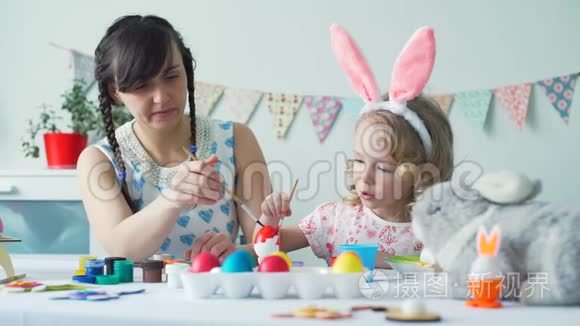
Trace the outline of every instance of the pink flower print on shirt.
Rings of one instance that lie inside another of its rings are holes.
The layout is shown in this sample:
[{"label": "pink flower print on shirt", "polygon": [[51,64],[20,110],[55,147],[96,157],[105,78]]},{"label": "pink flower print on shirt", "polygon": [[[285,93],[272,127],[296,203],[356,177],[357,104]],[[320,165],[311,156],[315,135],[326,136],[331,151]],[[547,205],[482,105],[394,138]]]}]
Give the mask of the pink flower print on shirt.
[{"label": "pink flower print on shirt", "polygon": [[424,246],[422,242],[418,242],[420,243],[415,244],[414,249],[415,253],[420,253],[423,249]]},{"label": "pink flower print on shirt", "polygon": [[374,230],[367,230],[367,237],[370,238],[374,238],[376,235],[376,231]]},{"label": "pink flower print on shirt", "polygon": [[381,231],[379,235],[379,239],[383,240],[382,239],[384,238],[385,234],[389,233],[389,232],[391,228],[391,227],[392,226],[388,225],[384,227]]},{"label": "pink flower print on shirt", "polygon": [[331,236],[334,235],[335,231],[335,229],[331,227],[329,228],[328,228],[326,232],[327,236]]},{"label": "pink flower print on shirt", "polygon": [[329,219],[328,220],[328,216],[324,215],[323,215],[321,219],[323,221],[321,222],[327,223]]},{"label": "pink flower print on shirt", "polygon": [[329,202],[324,204],[319,207],[319,212],[323,212],[322,211],[327,209],[331,209],[335,207],[336,207],[336,202]]},{"label": "pink flower print on shirt", "polygon": [[334,247],[332,243],[326,243],[326,247],[329,253],[329,256],[332,257],[333,257],[334,249]]},{"label": "pink flower print on shirt", "polygon": [[302,231],[308,235],[312,235],[315,232],[316,228],[314,221],[310,220],[308,222],[307,220],[304,230]]},{"label": "pink flower print on shirt", "polygon": [[388,235],[384,240],[384,241],[386,244],[386,245],[390,246],[397,241],[397,237],[393,235]]}]

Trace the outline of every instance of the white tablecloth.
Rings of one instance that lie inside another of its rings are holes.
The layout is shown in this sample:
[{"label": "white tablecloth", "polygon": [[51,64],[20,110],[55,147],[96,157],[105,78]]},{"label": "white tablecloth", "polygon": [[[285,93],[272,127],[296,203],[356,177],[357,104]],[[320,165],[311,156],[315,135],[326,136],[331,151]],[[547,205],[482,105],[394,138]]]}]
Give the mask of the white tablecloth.
[{"label": "white tablecloth", "polygon": [[[228,325],[241,324],[255,326],[259,325],[334,324],[380,325],[393,323],[385,320],[385,314],[367,311],[355,313],[352,319],[333,321],[321,321],[298,319],[273,319],[270,314],[288,312],[312,304],[322,307],[345,309],[355,305],[398,305],[400,301],[389,299],[373,300],[369,299],[345,300],[328,299],[314,300],[287,299],[279,300],[266,300],[255,297],[239,300],[219,299],[187,301],[182,289],[178,290],[169,289],[166,284],[153,284],[133,283],[125,285],[107,286],[105,290],[110,291],[145,288],[147,293],[120,297],[118,300],[101,302],[67,301],[52,301],[48,297],[62,295],[63,292],[14,294],[0,293],[0,326],[61,325],[105,326],[122,325]],[[576,307],[526,307],[513,303],[507,303],[503,309],[483,310],[467,308],[462,301],[439,299],[430,299],[426,301],[429,310],[437,312],[443,317],[442,324],[456,324],[493,326],[504,325],[580,325],[580,309]],[[57,256],[16,256],[14,261],[18,273],[27,273],[33,280],[63,280],[69,278],[77,263],[77,257]]]}]

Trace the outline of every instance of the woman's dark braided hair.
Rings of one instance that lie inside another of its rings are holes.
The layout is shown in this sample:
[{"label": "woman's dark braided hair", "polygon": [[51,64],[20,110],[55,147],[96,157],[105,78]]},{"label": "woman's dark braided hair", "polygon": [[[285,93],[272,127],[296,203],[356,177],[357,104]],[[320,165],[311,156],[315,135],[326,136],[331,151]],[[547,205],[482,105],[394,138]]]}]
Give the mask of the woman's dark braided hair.
[{"label": "woman's dark braided hair", "polygon": [[129,195],[126,180],[126,169],[115,134],[115,128],[112,117],[112,106],[116,104],[108,90],[109,84],[114,83],[120,92],[124,92],[131,89],[138,82],[147,80],[159,74],[167,58],[171,57],[174,44],[176,45],[181,55],[186,72],[191,133],[190,140],[191,146],[196,144],[196,129],[194,91],[194,74],[195,64],[190,49],[186,47],[181,36],[167,20],[156,16],[150,16],[130,15],[119,18],[107,29],[106,33],[95,50],[95,78],[98,84],[99,96],[99,106],[103,119],[108,142],[114,154],[114,163],[118,168],[118,177],[121,184],[122,193],[133,213],[137,210]]}]

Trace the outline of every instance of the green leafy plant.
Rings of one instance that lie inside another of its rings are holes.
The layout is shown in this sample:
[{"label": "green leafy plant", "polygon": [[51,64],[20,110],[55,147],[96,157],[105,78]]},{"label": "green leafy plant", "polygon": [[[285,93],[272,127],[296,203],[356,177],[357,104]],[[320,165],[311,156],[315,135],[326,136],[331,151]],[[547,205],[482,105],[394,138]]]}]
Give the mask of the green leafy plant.
[{"label": "green leafy plant", "polygon": [[72,132],[85,135],[90,131],[95,130],[98,122],[99,116],[98,116],[95,104],[87,98],[86,86],[84,82],[75,82],[72,88],[64,93],[62,96],[63,102],[61,109],[70,113],[71,123],[68,127],[72,129]]},{"label": "green leafy plant", "polygon": [[39,148],[36,144],[36,137],[39,132],[43,130],[50,132],[60,132],[56,125],[56,121],[62,119],[61,117],[56,115],[56,112],[52,109],[48,105],[43,103],[39,106],[41,110],[40,116],[38,121],[34,121],[31,119],[28,120],[28,124],[27,133],[29,136],[29,140],[23,140],[22,145],[22,149],[25,154],[25,157],[29,157],[38,158],[39,154]]},{"label": "green leafy plant", "polygon": [[[105,135],[105,130],[102,117],[93,101],[88,100],[86,84],[82,81],[75,81],[72,87],[62,94],[63,102],[61,106],[61,110],[68,112],[70,116],[70,123],[67,127],[71,129],[73,133],[77,133],[83,135],[87,135],[90,131],[95,131],[97,135],[101,137]],[[28,119],[27,139],[23,139],[21,146],[26,158],[27,157],[39,158],[39,147],[36,143],[36,138],[41,131],[52,133],[62,132],[57,126],[57,121],[64,119],[55,111],[45,104],[40,105],[41,112],[38,120]],[[132,119],[128,111],[124,107],[116,106],[112,108],[113,122],[115,128]]]}]

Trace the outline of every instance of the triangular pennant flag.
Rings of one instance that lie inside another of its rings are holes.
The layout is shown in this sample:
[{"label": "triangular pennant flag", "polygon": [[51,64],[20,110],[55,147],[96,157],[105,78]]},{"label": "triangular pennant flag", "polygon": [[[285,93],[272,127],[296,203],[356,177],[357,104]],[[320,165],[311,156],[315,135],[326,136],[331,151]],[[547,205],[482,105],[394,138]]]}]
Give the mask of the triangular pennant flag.
[{"label": "triangular pennant flag", "polygon": [[493,94],[488,90],[474,90],[457,93],[455,96],[455,105],[459,107],[464,113],[465,118],[476,127],[483,129],[489,108],[491,99]]},{"label": "triangular pennant flag", "polygon": [[207,83],[197,81],[199,82],[195,82],[195,89],[194,96],[196,108],[196,114],[198,115],[209,116],[213,111],[217,103],[223,94],[225,87],[221,85]]},{"label": "triangular pennant flag", "polygon": [[225,109],[227,110],[229,119],[235,122],[246,124],[255,110],[263,94],[262,92],[254,90],[239,89],[233,88],[226,88],[224,92],[223,98]]},{"label": "triangular pennant flag", "polygon": [[502,105],[510,114],[511,118],[516,124],[519,129],[522,130],[525,124],[526,116],[527,116],[529,100],[531,92],[532,83],[515,85],[497,88],[493,90],[494,94]]},{"label": "triangular pennant flag", "polygon": [[304,102],[310,113],[313,125],[318,135],[320,143],[324,141],[331,129],[338,114],[342,107],[342,102],[340,98],[328,96],[315,97],[309,96],[304,98]]},{"label": "triangular pennant flag", "polygon": [[94,71],[95,69],[95,62],[93,57],[71,49],[70,51],[72,58],[72,66],[74,77],[75,82],[80,81],[85,84],[85,91],[87,91],[94,85],[95,81]]},{"label": "triangular pennant flag", "polygon": [[569,119],[569,112],[572,102],[576,80],[579,74],[575,72],[575,74],[566,75],[537,82],[537,84],[543,88],[545,93],[555,110],[559,113],[561,118],[567,123]]},{"label": "triangular pennant flag", "polygon": [[451,94],[445,94],[443,95],[432,95],[432,98],[438,103],[441,110],[447,115],[449,114],[449,110],[453,102],[454,96]]},{"label": "triangular pennant flag", "polygon": [[297,113],[300,108],[303,99],[302,96],[291,94],[271,93],[267,93],[266,97],[268,109],[273,116],[273,125],[276,136],[280,139],[284,138]]}]

